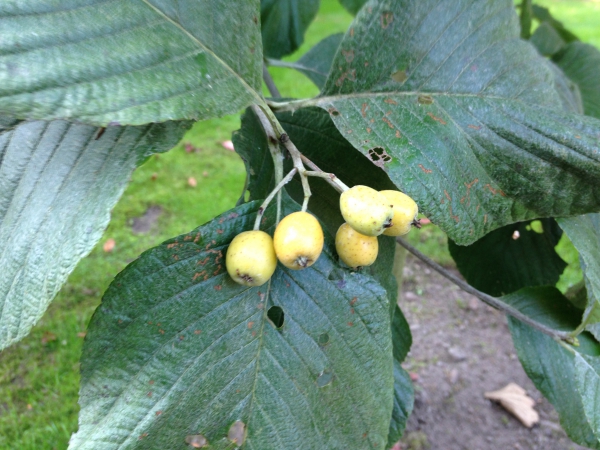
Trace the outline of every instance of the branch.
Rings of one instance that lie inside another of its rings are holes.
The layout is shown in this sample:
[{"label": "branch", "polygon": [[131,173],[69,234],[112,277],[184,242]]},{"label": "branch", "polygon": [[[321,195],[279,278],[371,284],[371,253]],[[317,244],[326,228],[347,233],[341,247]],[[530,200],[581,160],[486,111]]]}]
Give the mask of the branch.
[{"label": "branch", "polygon": [[271,97],[276,98],[280,98],[281,96],[279,91],[274,82],[266,65],[266,64],[263,63],[263,79],[268,89],[271,96]]},{"label": "branch", "polygon": [[397,242],[420,260],[452,282],[466,292],[478,298],[485,303],[527,324],[533,328],[545,334],[557,339],[571,343],[575,342],[570,333],[559,331],[544,325],[532,319],[511,306],[503,302],[497,298],[484,293],[474,288],[423,254],[404,240],[400,238],[396,238]]},{"label": "branch", "polygon": [[286,148],[290,154],[292,158],[293,162],[295,168],[297,168],[300,175],[301,180],[304,194],[304,198],[301,211],[306,211],[311,192],[306,173],[306,170],[302,161],[302,156],[300,152],[292,142],[287,134],[283,133],[280,137],[280,141]]}]

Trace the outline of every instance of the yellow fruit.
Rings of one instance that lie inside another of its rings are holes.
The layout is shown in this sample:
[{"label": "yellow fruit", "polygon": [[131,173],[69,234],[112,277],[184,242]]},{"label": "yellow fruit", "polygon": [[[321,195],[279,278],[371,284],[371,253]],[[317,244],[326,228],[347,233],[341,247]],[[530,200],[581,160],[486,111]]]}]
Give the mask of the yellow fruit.
[{"label": "yellow fruit", "polygon": [[384,235],[393,236],[398,236],[406,234],[410,231],[417,218],[418,212],[418,206],[412,198],[402,192],[393,190],[385,190],[379,192],[386,197],[387,202],[391,204],[394,213],[392,221],[392,226],[386,229],[383,233]]},{"label": "yellow fruit", "polygon": [[315,263],[322,251],[324,240],[323,231],[317,219],[307,212],[296,212],[287,216],[280,222],[275,231],[274,236],[274,247],[277,257],[282,264],[290,269],[299,270],[310,266]]},{"label": "yellow fruit", "polygon": [[277,264],[277,261],[271,236],[262,231],[255,230],[243,232],[236,236],[232,241],[227,251],[226,258],[226,267],[229,274],[235,282],[247,286],[258,286],[262,285],[270,279],[274,272]]},{"label": "yellow fruit", "polygon": [[361,234],[369,236],[377,236],[383,233],[385,229],[392,225],[393,211],[391,205],[384,196],[377,191],[367,186],[357,185],[342,193],[340,197],[340,206],[341,214],[349,225]]},{"label": "yellow fruit", "polygon": [[341,225],[336,234],[335,243],[337,252],[341,260],[347,265],[351,267],[369,266],[375,262],[378,252],[378,241],[377,237],[367,236],[359,233],[348,224],[345,223]]}]

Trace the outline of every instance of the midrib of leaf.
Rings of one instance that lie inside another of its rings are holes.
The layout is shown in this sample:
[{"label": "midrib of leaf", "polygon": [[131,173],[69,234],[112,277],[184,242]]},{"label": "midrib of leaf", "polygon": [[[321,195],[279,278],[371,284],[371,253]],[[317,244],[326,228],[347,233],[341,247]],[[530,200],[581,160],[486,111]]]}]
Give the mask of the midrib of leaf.
[{"label": "midrib of leaf", "polygon": [[239,74],[230,66],[193,35],[189,32],[179,23],[173,20],[162,11],[153,5],[147,0],[142,0],[146,5],[162,18],[170,23],[181,31],[191,40],[208,54],[215,58],[218,62],[236,77],[237,77],[246,90],[252,94],[259,104],[264,104],[264,100],[260,94],[250,86],[247,83],[243,77]]}]

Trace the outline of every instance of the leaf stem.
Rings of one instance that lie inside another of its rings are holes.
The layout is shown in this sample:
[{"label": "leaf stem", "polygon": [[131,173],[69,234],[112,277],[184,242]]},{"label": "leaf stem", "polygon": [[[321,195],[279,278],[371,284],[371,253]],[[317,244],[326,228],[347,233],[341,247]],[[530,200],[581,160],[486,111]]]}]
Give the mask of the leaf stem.
[{"label": "leaf stem", "polygon": [[532,319],[516,309],[497,298],[484,293],[474,288],[423,254],[400,237],[395,240],[403,247],[427,265],[455,284],[466,292],[478,298],[485,303],[525,323],[535,329],[554,338],[573,344],[574,340],[570,333],[556,330],[538,322]]},{"label": "leaf stem", "polygon": [[308,202],[311,196],[311,192],[306,173],[307,172],[302,161],[302,156],[300,152],[292,142],[287,134],[283,133],[280,137],[280,141],[286,148],[291,155],[294,167],[297,168],[300,176],[304,194],[304,197],[301,211],[306,211],[307,209]]},{"label": "leaf stem", "polygon": [[271,76],[266,64],[264,62],[263,65],[263,79],[272,98],[279,98],[282,96],[281,95]]},{"label": "leaf stem", "polygon": [[295,167],[278,183],[278,184],[270,193],[264,201],[258,210],[254,225],[253,230],[258,230],[260,226],[261,219],[269,204],[275,196],[277,194],[279,194],[284,185],[288,183],[298,171]]},{"label": "leaf stem", "polygon": [[321,171],[307,171],[304,173],[308,176],[317,177],[325,179],[337,192],[342,193],[350,188],[335,176],[337,175],[332,173],[328,173]]}]

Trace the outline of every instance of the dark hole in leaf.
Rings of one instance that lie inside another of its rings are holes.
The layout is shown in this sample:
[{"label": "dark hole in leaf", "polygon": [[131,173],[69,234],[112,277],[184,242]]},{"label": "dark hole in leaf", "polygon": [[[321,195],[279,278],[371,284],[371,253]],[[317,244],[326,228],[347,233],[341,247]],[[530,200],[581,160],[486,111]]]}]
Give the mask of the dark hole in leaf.
[{"label": "dark hole in leaf", "polygon": [[333,381],[333,375],[332,373],[327,371],[323,371],[318,377],[316,381],[317,382],[317,386],[321,388],[324,387],[329,384]]},{"label": "dark hole in leaf", "polygon": [[323,346],[329,343],[330,338],[329,334],[325,332],[320,335],[318,339],[318,343]]},{"label": "dark hole in leaf", "polygon": [[268,310],[267,315],[269,319],[277,329],[281,328],[283,326],[284,322],[284,312],[282,308],[278,306],[273,306]]}]

